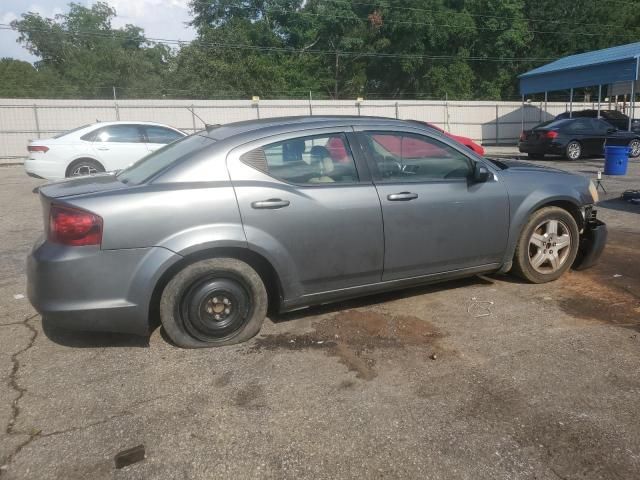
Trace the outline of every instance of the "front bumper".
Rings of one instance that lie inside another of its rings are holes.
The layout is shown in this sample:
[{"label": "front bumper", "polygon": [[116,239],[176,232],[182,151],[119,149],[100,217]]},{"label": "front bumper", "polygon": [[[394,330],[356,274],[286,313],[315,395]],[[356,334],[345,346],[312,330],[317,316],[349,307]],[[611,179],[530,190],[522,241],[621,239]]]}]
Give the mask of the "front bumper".
[{"label": "front bumper", "polygon": [[166,249],[158,247],[114,250],[102,250],[97,247],[67,247],[46,242],[38,242],[29,256],[27,262],[27,292],[30,302],[49,324],[72,330],[128,333],[146,336],[149,332],[149,309],[152,293],[163,269],[181,257]]},{"label": "front bumper", "polygon": [[606,244],[608,233],[606,224],[595,218],[595,210],[593,215],[586,223],[582,234],[580,238],[580,243],[577,257],[572,266],[574,270],[583,270],[596,265],[603,252]]}]

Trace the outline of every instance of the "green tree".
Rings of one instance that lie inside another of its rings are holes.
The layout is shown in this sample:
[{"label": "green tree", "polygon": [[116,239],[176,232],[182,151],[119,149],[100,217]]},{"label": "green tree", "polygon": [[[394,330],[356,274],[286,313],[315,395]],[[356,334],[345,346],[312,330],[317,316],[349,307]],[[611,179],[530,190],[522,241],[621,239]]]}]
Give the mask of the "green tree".
[{"label": "green tree", "polygon": [[37,71],[51,71],[56,75],[63,86],[72,86],[79,96],[108,97],[112,95],[112,86],[120,87],[121,95],[138,96],[157,96],[162,90],[167,63],[173,53],[166,45],[153,45],[146,41],[143,30],[133,25],[127,25],[120,29],[114,29],[110,23],[117,13],[104,2],[98,2],[90,7],[75,3],[69,4],[69,11],[52,19],[31,12],[23,14],[21,20],[14,21],[12,25],[19,33],[19,39],[32,54],[41,58],[35,64]]}]

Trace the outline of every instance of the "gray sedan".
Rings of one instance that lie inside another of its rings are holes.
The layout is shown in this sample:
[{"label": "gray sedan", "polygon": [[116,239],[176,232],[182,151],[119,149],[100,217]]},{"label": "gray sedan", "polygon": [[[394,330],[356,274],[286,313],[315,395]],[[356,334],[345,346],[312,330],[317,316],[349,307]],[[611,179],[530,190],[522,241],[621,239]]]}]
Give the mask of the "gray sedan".
[{"label": "gray sedan", "polygon": [[588,178],[520,162],[483,159],[433,129],[411,122],[369,117],[300,117],[258,120],[212,127],[166,146],[118,174],[101,174],[42,186],[40,192],[44,213],[45,235],[36,244],[28,259],[28,295],[46,321],[68,328],[148,334],[157,315],[170,338],[181,347],[203,347],[243,342],[258,333],[268,310],[278,312],[425,283],[485,273],[511,271],[535,284],[555,280],[569,268],[586,268],[598,260],[606,240],[606,226],[596,219],[597,192]]}]

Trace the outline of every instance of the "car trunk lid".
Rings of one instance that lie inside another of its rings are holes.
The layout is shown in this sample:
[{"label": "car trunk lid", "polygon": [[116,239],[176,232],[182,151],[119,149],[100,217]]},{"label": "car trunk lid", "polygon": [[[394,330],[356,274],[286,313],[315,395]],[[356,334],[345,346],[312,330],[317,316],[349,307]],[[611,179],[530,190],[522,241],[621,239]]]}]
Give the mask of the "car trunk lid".
[{"label": "car trunk lid", "polygon": [[55,199],[86,194],[99,192],[112,191],[128,188],[127,185],[122,182],[112,173],[106,173],[87,176],[82,176],[48,184],[41,186],[39,190],[42,195],[51,199]]}]

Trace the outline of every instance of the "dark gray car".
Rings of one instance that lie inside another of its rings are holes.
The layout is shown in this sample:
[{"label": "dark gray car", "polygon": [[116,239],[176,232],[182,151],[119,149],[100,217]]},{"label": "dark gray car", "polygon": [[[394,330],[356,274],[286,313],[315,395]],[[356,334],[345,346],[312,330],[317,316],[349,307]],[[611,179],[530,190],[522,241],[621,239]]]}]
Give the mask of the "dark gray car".
[{"label": "dark gray car", "polygon": [[606,226],[595,219],[596,190],[588,178],[515,161],[493,161],[478,156],[434,130],[414,123],[382,118],[352,117],[300,117],[251,121],[210,128],[165,147],[118,174],[104,174],[46,185],[40,189],[46,235],[35,245],[28,261],[28,292],[31,302],[48,322],[77,329],[147,334],[156,312],[171,339],[183,348],[223,345],[244,341],[258,333],[269,306],[274,313],[429,282],[513,269],[519,276],[536,283],[555,280],[570,267],[586,267],[598,260],[606,240]]}]

